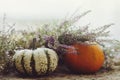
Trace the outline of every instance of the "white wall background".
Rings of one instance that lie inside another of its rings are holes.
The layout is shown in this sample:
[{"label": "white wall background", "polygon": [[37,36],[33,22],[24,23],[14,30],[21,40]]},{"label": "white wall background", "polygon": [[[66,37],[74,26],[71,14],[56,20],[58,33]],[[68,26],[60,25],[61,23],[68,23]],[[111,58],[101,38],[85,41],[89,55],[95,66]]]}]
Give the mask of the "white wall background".
[{"label": "white wall background", "polygon": [[[18,23],[20,22],[24,25],[28,24],[32,22],[34,23],[37,22],[39,23],[43,21],[49,20],[60,19],[64,18],[64,16],[68,13],[72,13],[77,9],[79,8],[79,13],[81,13],[88,10],[92,10],[92,12],[85,17],[81,19],[80,24],[83,25],[89,23],[94,27],[98,26],[102,26],[102,25],[111,23],[115,23],[115,24],[111,29],[111,33],[116,39],[120,39],[119,35],[120,33],[120,0],[0,0],[0,19],[2,19],[4,13],[6,13],[7,17],[8,20],[11,21]],[[17,28],[21,29],[26,27],[21,25],[20,27],[18,26]]]}]

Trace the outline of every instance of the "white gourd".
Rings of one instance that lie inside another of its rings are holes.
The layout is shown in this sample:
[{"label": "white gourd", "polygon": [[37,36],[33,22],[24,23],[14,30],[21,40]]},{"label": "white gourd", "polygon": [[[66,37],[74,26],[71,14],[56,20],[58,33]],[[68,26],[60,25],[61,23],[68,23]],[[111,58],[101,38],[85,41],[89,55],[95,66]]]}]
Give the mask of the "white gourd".
[{"label": "white gourd", "polygon": [[33,75],[43,75],[53,72],[56,68],[58,64],[58,57],[56,53],[56,52],[51,49],[45,48],[37,48],[39,49],[31,50],[28,49],[20,50],[15,51],[15,55],[13,57],[14,64],[17,71],[22,74]]}]

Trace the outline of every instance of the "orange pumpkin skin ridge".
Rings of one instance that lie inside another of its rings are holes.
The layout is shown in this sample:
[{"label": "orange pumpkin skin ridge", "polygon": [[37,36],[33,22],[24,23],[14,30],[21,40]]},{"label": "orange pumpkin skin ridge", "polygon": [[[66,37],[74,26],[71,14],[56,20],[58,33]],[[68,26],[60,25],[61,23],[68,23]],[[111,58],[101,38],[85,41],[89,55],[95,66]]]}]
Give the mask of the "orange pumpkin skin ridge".
[{"label": "orange pumpkin skin ridge", "polygon": [[[104,62],[104,54],[102,50],[98,44],[85,44],[77,43],[72,46],[76,49],[74,49],[69,48],[68,47],[67,52],[64,57],[64,60],[66,64],[70,70],[76,73],[93,73],[99,70],[103,64]],[[77,55],[76,53],[71,53],[76,51],[73,50],[76,50],[77,51]]]}]

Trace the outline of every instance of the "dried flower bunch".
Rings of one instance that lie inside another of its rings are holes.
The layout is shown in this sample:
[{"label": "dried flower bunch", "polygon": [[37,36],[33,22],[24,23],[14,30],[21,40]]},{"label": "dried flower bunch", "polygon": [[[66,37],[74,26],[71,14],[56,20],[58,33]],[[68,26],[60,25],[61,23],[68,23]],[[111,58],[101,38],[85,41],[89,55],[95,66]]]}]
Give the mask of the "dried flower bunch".
[{"label": "dried flower bunch", "polygon": [[[108,28],[112,25],[114,24],[110,24],[95,28],[96,29],[90,29],[90,28],[89,24],[85,26],[79,27],[77,26],[73,27],[78,29],[74,29],[72,28],[71,30],[70,26],[74,26],[74,23],[78,21],[81,17],[86,15],[86,14],[90,12],[90,11],[86,12],[81,16],[81,15],[77,18],[78,19],[74,21],[74,18],[73,21],[72,25],[71,22],[70,24],[71,20],[65,21],[68,22],[64,24],[69,26],[66,28],[65,28],[64,32],[62,29],[61,32],[61,33],[58,37],[58,41],[62,44],[68,44],[66,45],[71,44],[76,41],[82,41],[80,42],[89,41],[94,41],[101,44],[104,42],[108,42],[112,41],[112,40],[105,38],[109,36],[110,31],[108,31]],[[59,28],[61,29],[63,28]],[[63,26],[63,23],[62,24]]]},{"label": "dried flower bunch", "polygon": [[[83,13],[84,14],[78,15],[73,17],[73,16],[62,21],[61,23],[52,25],[47,25],[43,27],[43,29],[46,28],[47,31],[46,31],[43,30],[43,32],[42,29],[41,28],[39,29],[38,29],[40,33],[42,32],[42,36],[43,35],[47,34],[46,35],[48,36],[45,36],[46,38],[52,36],[50,37],[54,39],[52,40],[48,38],[48,39],[44,41],[47,41],[47,45],[48,43],[50,46],[50,43],[52,48],[57,47],[62,44],[63,45],[70,45],[76,42],[82,42],[87,41],[92,42],[96,42],[102,46],[105,46],[106,43],[111,43],[109,44],[113,43],[114,40],[108,38],[109,36],[110,31],[108,30],[110,26],[114,25],[112,24],[110,24],[95,28],[96,29],[90,29],[90,25],[89,24],[81,27],[76,26],[75,23],[84,16],[90,12],[92,11],[87,11]],[[53,44],[54,41],[54,46]]]},{"label": "dried flower bunch", "polygon": [[1,25],[0,28],[0,61],[1,59],[0,64],[0,71],[4,70],[2,71],[5,73],[6,73],[10,70],[9,69],[11,70],[12,64],[12,60],[11,62],[12,56],[14,53],[14,51],[13,51],[15,48],[15,41],[13,40],[12,39],[13,34],[14,36],[15,30],[13,27],[16,25],[14,24],[11,25],[6,22],[6,15],[4,15],[3,20],[0,24]]},{"label": "dried flower bunch", "polygon": [[[109,31],[106,31],[106,29],[107,29],[113,24],[108,24],[110,25],[106,25],[102,27],[95,29],[91,30],[90,32],[89,27],[89,26],[84,27],[84,29],[75,30],[64,33],[61,35],[60,35],[58,39],[60,43],[65,44],[71,44],[76,41],[82,41],[80,42],[89,41],[94,41],[100,43],[104,43],[102,42],[107,41],[106,38],[107,37],[109,36]],[[69,41],[70,40],[72,41]]]}]

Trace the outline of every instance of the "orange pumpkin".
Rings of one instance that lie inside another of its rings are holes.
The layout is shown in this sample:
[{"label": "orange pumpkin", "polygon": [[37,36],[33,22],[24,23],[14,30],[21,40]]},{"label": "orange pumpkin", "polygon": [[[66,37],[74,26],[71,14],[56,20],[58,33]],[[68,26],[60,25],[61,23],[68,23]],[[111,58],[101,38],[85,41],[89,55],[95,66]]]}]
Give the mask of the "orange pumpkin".
[{"label": "orange pumpkin", "polygon": [[64,57],[64,60],[69,69],[76,73],[93,73],[99,70],[103,64],[104,62],[104,54],[102,50],[98,44],[96,43],[92,44],[94,43],[91,44],[85,43],[75,43],[75,44],[71,46],[74,48],[69,48],[66,50],[67,52]]}]

